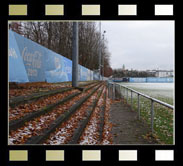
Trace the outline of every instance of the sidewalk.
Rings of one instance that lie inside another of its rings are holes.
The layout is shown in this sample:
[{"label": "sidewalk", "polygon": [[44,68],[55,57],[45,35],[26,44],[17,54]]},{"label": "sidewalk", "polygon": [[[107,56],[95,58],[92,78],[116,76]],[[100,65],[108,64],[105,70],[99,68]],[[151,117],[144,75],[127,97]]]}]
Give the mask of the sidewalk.
[{"label": "sidewalk", "polygon": [[124,104],[120,101],[116,101],[112,103],[110,111],[110,121],[112,122],[113,126],[112,130],[113,140],[113,144],[157,144],[157,142],[153,139],[145,139],[143,136],[147,135],[151,131],[149,126],[138,120],[138,116],[137,112],[130,110],[130,108],[126,105]]}]

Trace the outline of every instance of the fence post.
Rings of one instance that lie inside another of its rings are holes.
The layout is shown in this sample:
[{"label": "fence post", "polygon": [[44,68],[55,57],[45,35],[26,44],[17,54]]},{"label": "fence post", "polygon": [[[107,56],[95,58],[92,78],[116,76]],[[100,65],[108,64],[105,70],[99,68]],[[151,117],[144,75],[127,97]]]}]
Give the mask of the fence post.
[{"label": "fence post", "polygon": [[114,97],[113,90],[113,84],[111,84],[111,98],[113,101],[113,95]]},{"label": "fence post", "polygon": [[124,89],[121,85],[122,92],[122,96],[124,99]]},{"label": "fence post", "polygon": [[119,99],[121,99],[121,87],[118,83],[118,88],[119,92],[118,90],[119,95]]},{"label": "fence post", "polygon": [[127,93],[126,91],[127,95],[127,100],[126,98],[128,104],[128,89],[126,87]]},{"label": "fence post", "polygon": [[123,97],[125,100],[125,89],[126,88],[122,87]]},{"label": "fence post", "polygon": [[121,85],[120,87],[121,99],[123,98],[123,89]]},{"label": "fence post", "polygon": [[133,106],[133,101],[132,90],[131,91],[131,109]]},{"label": "fence post", "polygon": [[115,100],[115,84],[113,84],[113,100]]},{"label": "fence post", "polygon": [[154,125],[154,102],[155,101],[151,100],[151,130],[153,134],[154,130],[153,127]]},{"label": "fence post", "polygon": [[110,96],[111,100],[113,97],[112,88],[113,84],[110,84]]},{"label": "fence post", "polygon": [[138,93],[138,118],[140,121],[140,95]]},{"label": "fence post", "polygon": [[108,96],[110,99],[110,83],[108,83]]}]

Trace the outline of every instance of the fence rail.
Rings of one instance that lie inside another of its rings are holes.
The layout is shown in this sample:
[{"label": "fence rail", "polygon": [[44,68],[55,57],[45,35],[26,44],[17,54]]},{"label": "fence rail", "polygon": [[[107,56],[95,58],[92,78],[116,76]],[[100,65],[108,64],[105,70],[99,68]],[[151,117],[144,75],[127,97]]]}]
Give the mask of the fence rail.
[{"label": "fence rail", "polygon": [[[137,101],[138,105],[137,103],[138,113],[138,118],[140,121],[140,96],[144,97],[150,100],[151,102],[151,130],[153,134],[154,130],[154,127],[153,129],[154,123],[154,103],[157,103],[166,107],[170,109],[174,110],[174,106],[173,106],[169,104],[154,98],[142,93],[135,90],[131,88],[127,87],[126,86],[117,84],[113,82],[108,82],[109,93],[109,97],[113,96],[112,97],[113,101],[114,100],[116,95],[115,95],[117,87],[118,86],[120,90],[120,95],[124,96],[123,95],[121,92],[121,88],[123,88],[127,91],[125,92],[126,94],[126,99],[128,103],[128,100],[129,96],[131,96],[131,106],[133,103],[133,97],[132,93],[136,93],[138,97],[137,96]],[[131,94],[132,95],[128,95],[128,91],[132,92],[131,93]],[[111,86],[112,88],[112,96],[111,93]]]}]

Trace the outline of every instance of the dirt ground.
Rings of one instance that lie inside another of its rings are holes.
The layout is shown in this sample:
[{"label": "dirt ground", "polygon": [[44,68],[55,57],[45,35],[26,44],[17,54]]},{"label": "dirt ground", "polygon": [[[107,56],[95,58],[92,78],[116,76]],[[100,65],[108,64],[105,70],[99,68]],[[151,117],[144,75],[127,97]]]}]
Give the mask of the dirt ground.
[{"label": "dirt ground", "polygon": [[113,144],[157,144],[157,141],[151,137],[147,139],[143,137],[146,136],[151,131],[149,126],[141,121],[138,120],[138,113],[134,111],[133,111],[125,104],[124,104],[120,101],[116,101],[112,103],[110,111],[110,120],[113,125],[112,130],[113,140]]}]

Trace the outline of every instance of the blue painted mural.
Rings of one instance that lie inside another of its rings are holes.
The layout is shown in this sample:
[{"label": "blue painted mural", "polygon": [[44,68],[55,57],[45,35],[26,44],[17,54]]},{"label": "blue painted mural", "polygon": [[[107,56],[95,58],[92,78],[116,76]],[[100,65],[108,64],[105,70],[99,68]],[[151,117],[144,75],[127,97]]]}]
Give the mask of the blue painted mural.
[{"label": "blue painted mural", "polygon": [[[63,57],[56,53],[50,50],[47,50],[46,54],[45,55],[45,77],[47,82],[59,82],[70,81],[69,79],[69,75],[67,71],[67,69],[66,62],[67,62]],[[72,63],[71,64],[72,66]]]},{"label": "blue painted mural", "polygon": [[27,74],[28,77],[30,82],[41,82],[45,81],[45,77],[44,60],[45,48],[38,44],[14,32],[13,32],[22,57]]},{"label": "blue painted mural", "polygon": [[[72,62],[71,60],[44,47],[10,30],[9,31],[9,82],[44,82],[42,81],[51,82],[59,82],[72,81]],[[95,75],[92,71],[80,65],[78,66],[79,70],[78,72],[79,80],[80,81],[87,81],[92,80]],[[16,52],[16,57],[18,58],[13,57],[14,52]],[[14,50],[16,51],[11,51]]]},{"label": "blue painted mural", "polygon": [[11,30],[9,33],[9,46],[8,50],[9,64],[9,81],[12,82],[29,82],[24,64],[18,47],[15,39],[14,34]]}]

